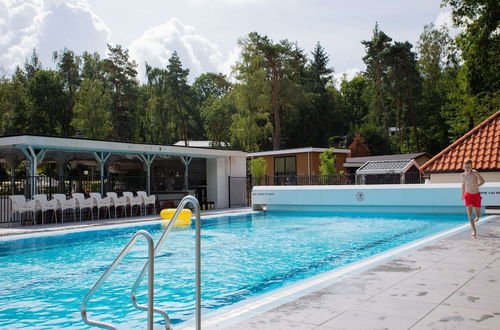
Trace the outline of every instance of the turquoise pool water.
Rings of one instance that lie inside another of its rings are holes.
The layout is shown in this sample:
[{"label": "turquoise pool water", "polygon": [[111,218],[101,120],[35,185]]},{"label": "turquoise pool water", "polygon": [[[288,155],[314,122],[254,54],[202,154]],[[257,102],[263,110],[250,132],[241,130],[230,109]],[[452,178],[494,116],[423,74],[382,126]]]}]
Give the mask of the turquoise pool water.
[{"label": "turquoise pool water", "polygon": [[[202,220],[202,285],[203,313],[255,296],[322,272],[333,269],[414,240],[434,234],[464,223],[463,216],[425,215],[337,215],[322,213],[310,213],[298,214],[270,212],[208,219]],[[148,230],[157,240],[163,231],[159,224],[86,231],[21,239],[0,239],[0,328],[18,328],[49,329],[70,327],[74,329],[87,327],[80,319],[79,308],[82,299],[135,232],[140,229]],[[194,311],[194,227],[173,230],[156,260],[155,305],[168,311],[174,324],[193,318]],[[120,328],[144,328],[146,313],[133,308],[129,298],[131,286],[146,261],[147,249],[144,241],[140,241],[110,277],[104,286],[88,304],[89,317],[113,323]],[[139,300],[145,303],[146,281],[144,281]],[[157,325],[162,322],[161,317],[155,317]]]}]

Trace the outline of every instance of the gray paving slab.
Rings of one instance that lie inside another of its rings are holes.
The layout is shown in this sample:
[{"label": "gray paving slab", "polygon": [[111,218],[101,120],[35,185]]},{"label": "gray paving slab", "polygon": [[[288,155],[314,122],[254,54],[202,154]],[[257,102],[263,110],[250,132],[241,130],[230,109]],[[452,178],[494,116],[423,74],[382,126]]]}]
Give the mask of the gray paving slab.
[{"label": "gray paving slab", "polygon": [[312,329],[423,329],[500,329],[500,216],[478,226],[478,239],[472,239],[468,230],[443,239],[352,276],[345,278],[334,284],[259,314],[252,312],[247,320],[241,317],[238,321],[225,329]]}]

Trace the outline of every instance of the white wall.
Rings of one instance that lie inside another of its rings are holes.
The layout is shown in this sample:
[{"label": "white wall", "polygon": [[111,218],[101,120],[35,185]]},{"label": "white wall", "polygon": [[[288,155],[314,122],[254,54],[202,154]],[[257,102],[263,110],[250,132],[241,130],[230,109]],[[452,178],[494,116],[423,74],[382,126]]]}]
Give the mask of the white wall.
[{"label": "white wall", "polygon": [[[412,185],[365,185],[343,186],[258,186],[253,188],[252,195],[252,204],[255,209],[260,209],[264,204],[269,210],[290,211],[324,211],[347,212],[383,212],[406,213],[449,213],[460,214],[465,212],[463,202],[461,198],[461,184],[424,184]],[[483,199],[483,206],[500,206],[500,183],[487,183],[480,188]]]},{"label": "white wall", "polygon": [[232,156],[230,157],[211,159],[207,159],[206,163],[207,195],[208,201],[213,201],[215,204],[215,208],[229,208],[228,179],[229,176],[237,176],[242,177],[246,176],[246,157],[236,157]]},{"label": "white wall", "polygon": [[[432,174],[431,172],[430,177],[430,179],[428,183],[460,183],[460,173],[438,173]],[[480,172],[481,176],[485,179],[486,182],[495,182],[500,183],[500,172]]]}]

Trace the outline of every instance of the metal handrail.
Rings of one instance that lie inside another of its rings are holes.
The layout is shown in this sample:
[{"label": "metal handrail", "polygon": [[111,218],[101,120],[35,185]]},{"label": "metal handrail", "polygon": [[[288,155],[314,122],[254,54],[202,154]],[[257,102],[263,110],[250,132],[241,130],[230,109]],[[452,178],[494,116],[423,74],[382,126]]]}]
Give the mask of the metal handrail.
[{"label": "metal handrail", "polygon": [[94,285],[92,289],[90,290],[81,303],[80,310],[83,321],[88,324],[94,325],[98,327],[110,329],[118,329],[112,325],[113,324],[87,319],[87,304],[90,299],[99,288],[101,288],[104,282],[127,254],[134,245],[141,235],[146,238],[148,245],[148,260],[146,265],[148,269],[148,306],[147,310],[148,314],[147,321],[147,330],[153,330],[154,290],[154,242],[152,236],[146,231],[140,230],[133,236],[129,242],[101,277]]},{"label": "metal handrail", "polygon": [[[196,329],[201,330],[201,233],[200,206],[198,201],[194,196],[188,195],[183,198],[179,204],[171,220],[165,229],[154,249],[154,256],[156,256],[160,250],[183,208],[189,202],[194,206],[196,219],[195,227],[196,229],[196,244],[195,248],[196,260]],[[149,306],[138,304],[137,299],[136,292],[141,282],[145,275],[148,263],[146,263],[134,284],[131,291],[131,297],[133,305],[137,308],[145,311]],[[166,311],[159,308],[153,308],[153,311],[162,315],[165,321],[165,328],[170,330],[170,319]]]}]

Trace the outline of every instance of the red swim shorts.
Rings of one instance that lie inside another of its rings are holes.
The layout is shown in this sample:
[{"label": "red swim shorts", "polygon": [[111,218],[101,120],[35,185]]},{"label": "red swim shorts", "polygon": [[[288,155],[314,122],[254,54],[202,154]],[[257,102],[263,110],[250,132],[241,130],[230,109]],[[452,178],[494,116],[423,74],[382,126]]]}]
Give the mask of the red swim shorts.
[{"label": "red swim shorts", "polygon": [[481,206],[481,201],[482,197],[481,197],[480,193],[471,194],[466,192],[464,195],[465,205],[466,206],[472,206],[478,208],[482,207]]}]

